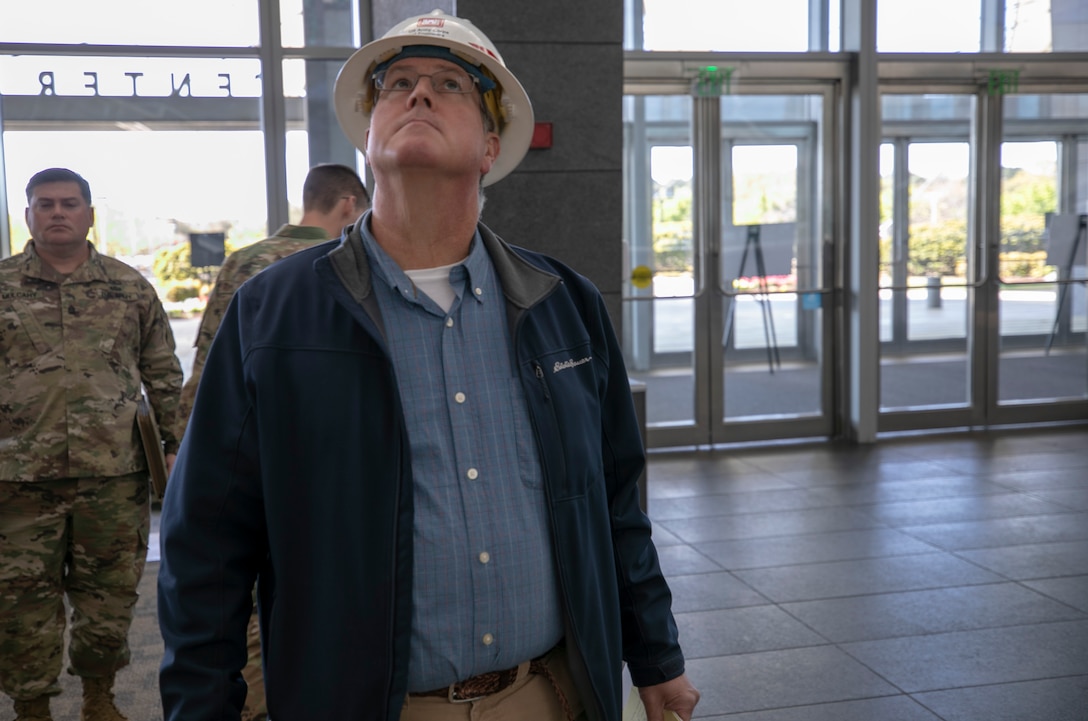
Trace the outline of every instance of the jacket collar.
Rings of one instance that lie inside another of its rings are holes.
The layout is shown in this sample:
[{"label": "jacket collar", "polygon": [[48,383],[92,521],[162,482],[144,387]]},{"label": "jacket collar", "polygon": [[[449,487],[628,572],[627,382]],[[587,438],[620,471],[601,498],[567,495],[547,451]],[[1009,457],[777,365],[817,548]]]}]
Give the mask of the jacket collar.
[{"label": "jacket collar", "polygon": [[[530,263],[509,245],[482,223],[478,223],[478,230],[501,283],[505,298],[512,304],[521,309],[529,308],[547,296],[561,282],[558,276]],[[372,280],[369,262],[364,248],[360,230],[360,224],[369,222],[370,210],[353,225],[348,227],[337,247],[328,253],[328,257],[338,277],[356,301],[363,304],[371,294]]]}]

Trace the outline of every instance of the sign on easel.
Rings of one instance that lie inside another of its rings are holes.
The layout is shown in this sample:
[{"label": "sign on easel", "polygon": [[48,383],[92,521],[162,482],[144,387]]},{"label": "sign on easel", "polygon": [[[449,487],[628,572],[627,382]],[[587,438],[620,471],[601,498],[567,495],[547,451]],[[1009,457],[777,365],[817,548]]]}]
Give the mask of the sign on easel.
[{"label": "sign on easel", "polygon": [[753,228],[757,229],[762,256],[763,270],[767,276],[788,275],[792,273],[796,246],[797,222],[764,224],[758,226],[732,225],[723,228],[722,259],[722,275],[726,285],[741,274],[745,277],[758,276],[755,258],[749,257],[745,259],[752,262],[742,269],[741,263],[749,234]]},{"label": "sign on easel", "polygon": [[1047,214],[1046,246],[1047,256],[1047,264],[1072,270],[1068,266],[1085,266],[1088,254],[1088,242],[1083,236],[1082,226],[1085,222],[1086,215],[1082,214]]}]

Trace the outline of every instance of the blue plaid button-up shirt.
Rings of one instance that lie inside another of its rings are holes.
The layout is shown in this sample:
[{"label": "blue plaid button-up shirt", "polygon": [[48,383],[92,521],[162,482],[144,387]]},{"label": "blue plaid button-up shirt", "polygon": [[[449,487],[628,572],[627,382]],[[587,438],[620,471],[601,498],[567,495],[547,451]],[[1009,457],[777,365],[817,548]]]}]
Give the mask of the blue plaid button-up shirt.
[{"label": "blue plaid button-up shirt", "polygon": [[408,690],[413,693],[438,688],[483,672],[509,668],[547,651],[561,639],[562,625],[541,467],[523,391],[514,371],[505,303],[497,276],[477,232],[466,260],[451,269],[449,279],[457,297],[447,313],[421,291],[380,247],[364,225],[362,235],[374,276],[373,287],[383,318],[404,407],[412,455],[415,506],[414,535],[413,615]]}]

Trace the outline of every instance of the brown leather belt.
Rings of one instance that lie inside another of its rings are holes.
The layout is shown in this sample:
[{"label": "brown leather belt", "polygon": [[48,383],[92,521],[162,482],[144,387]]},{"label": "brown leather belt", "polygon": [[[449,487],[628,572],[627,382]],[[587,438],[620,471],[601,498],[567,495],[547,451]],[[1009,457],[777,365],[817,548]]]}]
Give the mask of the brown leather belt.
[{"label": "brown leather belt", "polygon": [[[441,697],[446,698],[452,703],[462,703],[477,700],[499,692],[509,687],[516,681],[518,674],[518,666],[509,669],[484,673],[438,689],[410,694],[415,697]],[[528,674],[541,673],[544,668],[542,657],[530,662]]]}]

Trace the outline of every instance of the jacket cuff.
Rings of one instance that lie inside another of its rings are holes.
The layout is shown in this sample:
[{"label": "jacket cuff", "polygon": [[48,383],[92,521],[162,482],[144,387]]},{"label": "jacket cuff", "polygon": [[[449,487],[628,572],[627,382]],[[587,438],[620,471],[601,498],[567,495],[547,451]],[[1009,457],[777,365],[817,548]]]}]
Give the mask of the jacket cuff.
[{"label": "jacket cuff", "polygon": [[628,664],[628,667],[633,686],[644,687],[660,684],[678,677],[684,674],[685,670],[684,658],[682,653],[678,653],[656,665],[635,667]]}]

